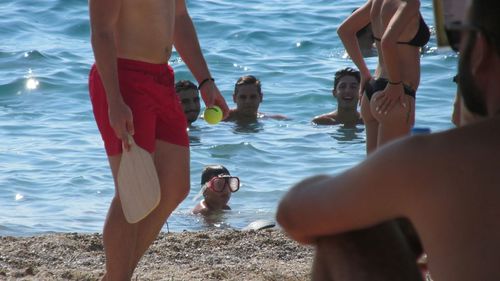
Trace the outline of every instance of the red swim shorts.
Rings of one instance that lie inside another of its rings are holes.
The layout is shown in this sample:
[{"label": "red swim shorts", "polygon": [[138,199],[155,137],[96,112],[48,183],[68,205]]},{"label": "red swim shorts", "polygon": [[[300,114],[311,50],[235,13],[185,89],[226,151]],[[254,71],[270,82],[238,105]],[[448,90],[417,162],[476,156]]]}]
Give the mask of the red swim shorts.
[{"label": "red swim shorts", "polygon": [[[158,139],[169,143],[188,147],[189,143],[187,131],[187,122],[174,87],[174,76],[173,69],[167,64],[154,64],[133,60],[118,58],[117,63],[120,90],[124,102],[131,108],[135,130],[134,139],[138,145],[151,153],[155,151],[155,141]],[[104,88],[95,64],[91,68],[89,76],[89,91],[96,123],[104,142],[107,155],[111,156],[122,153],[122,142],[116,135],[109,122],[107,100]]]}]

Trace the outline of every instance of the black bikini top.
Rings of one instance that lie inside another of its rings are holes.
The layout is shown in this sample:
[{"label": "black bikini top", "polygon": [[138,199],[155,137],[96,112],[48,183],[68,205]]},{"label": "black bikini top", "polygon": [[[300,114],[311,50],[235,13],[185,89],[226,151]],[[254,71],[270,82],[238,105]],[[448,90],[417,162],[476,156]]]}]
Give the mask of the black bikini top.
[{"label": "black bikini top", "polygon": [[[422,47],[426,45],[429,41],[430,37],[430,33],[429,29],[422,16],[420,14],[420,21],[418,30],[414,37],[414,38],[407,42],[401,42],[399,41],[396,43],[401,44],[405,44],[417,47]],[[379,41],[381,39],[374,36],[373,35],[374,40]]]}]

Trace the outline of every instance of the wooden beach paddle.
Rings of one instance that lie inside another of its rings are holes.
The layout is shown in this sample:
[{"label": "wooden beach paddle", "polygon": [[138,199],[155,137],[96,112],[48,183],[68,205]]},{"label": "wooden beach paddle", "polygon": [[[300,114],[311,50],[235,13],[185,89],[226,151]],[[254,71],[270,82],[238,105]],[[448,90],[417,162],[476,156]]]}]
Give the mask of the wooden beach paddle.
[{"label": "wooden beach paddle", "polygon": [[156,208],[160,201],[160,185],[153,159],[150,153],[135,144],[133,137],[129,135],[129,143],[131,146],[130,151],[123,150],[117,179],[118,189],[122,207],[126,220],[130,223],[134,223],[138,222],[147,216],[152,211]]}]

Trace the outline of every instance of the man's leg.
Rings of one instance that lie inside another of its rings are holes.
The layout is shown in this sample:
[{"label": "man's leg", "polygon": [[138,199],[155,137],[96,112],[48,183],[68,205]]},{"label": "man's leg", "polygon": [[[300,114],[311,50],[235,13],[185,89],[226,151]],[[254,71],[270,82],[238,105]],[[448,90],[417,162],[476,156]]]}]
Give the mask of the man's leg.
[{"label": "man's leg", "polygon": [[189,192],[190,184],[189,151],[189,147],[180,146],[157,140],[156,143],[156,150],[154,154],[155,163],[160,181],[161,189],[161,200],[157,208],[146,218],[137,223],[138,227],[137,234],[137,241],[135,245],[134,256],[132,263],[134,269],[147,249],[156,238],[167,219],[179,204],[185,199]]},{"label": "man's leg", "polygon": [[[136,224],[129,224],[125,219],[117,192],[113,200],[106,221],[103,233],[103,237],[106,257],[106,275],[101,279],[106,281],[117,280],[129,280],[132,276],[134,270],[142,256],[157,236],[169,215],[187,195],[189,191],[189,148],[170,144],[162,141],[156,141],[156,151],[153,155],[161,186],[161,199],[158,207],[145,218]],[[121,156],[109,157],[110,164],[115,182]]]},{"label": "man's leg", "polygon": [[[102,280],[104,281],[117,280],[129,280],[133,273],[131,269],[134,254],[137,232],[137,224],[129,224],[126,220],[123,213],[118,193],[115,186],[115,195],[111,203],[106,219],[103,232],[103,241],[106,259],[106,273]],[[121,157],[121,155],[108,157],[114,180],[115,185]]]},{"label": "man's leg", "polygon": [[317,281],[404,281],[422,281],[422,277],[418,268],[413,254],[397,226],[394,220],[369,228],[321,238],[317,241],[315,258],[313,267],[312,280]]}]

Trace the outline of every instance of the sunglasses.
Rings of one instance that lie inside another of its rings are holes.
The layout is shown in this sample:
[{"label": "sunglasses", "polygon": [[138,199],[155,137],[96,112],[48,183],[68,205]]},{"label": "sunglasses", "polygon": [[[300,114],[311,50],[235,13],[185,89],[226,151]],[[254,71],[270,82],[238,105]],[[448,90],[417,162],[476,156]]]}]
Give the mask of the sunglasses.
[{"label": "sunglasses", "polygon": [[215,192],[223,192],[225,188],[226,184],[228,186],[231,192],[235,192],[239,190],[240,185],[240,181],[238,177],[228,176],[229,175],[224,175],[222,176],[214,177],[208,182],[207,187],[214,191]]}]

